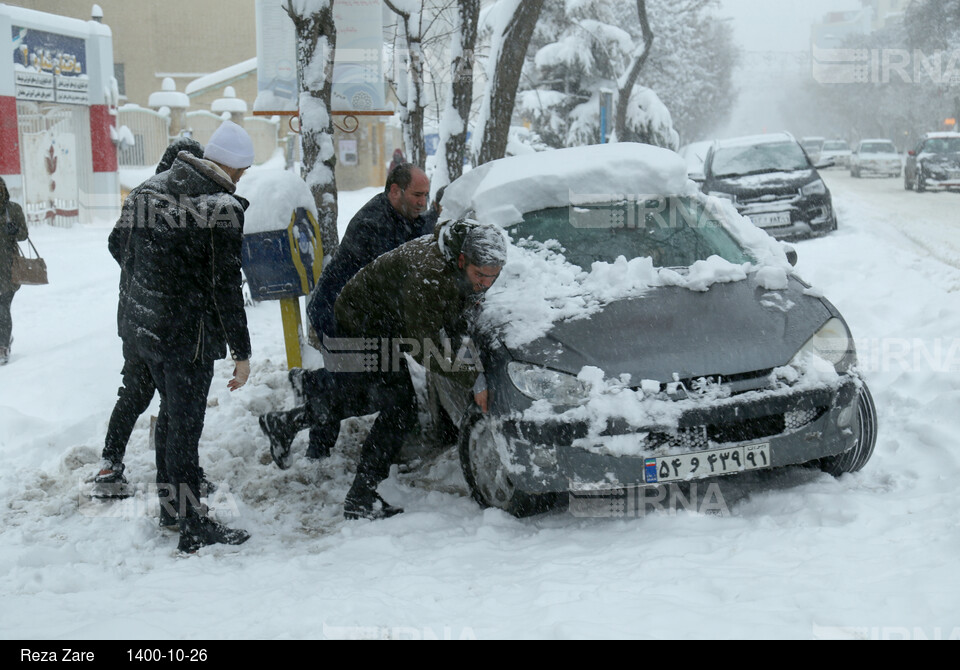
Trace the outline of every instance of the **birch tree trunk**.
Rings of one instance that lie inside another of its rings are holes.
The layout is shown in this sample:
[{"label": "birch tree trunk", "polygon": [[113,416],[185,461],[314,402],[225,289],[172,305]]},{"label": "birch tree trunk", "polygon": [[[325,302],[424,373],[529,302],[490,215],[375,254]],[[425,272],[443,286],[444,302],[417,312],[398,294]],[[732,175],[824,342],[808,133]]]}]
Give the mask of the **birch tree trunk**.
[{"label": "birch tree trunk", "polygon": [[318,220],[325,259],[332,257],[339,245],[337,226],[338,207],[335,174],[336,155],[334,150],[332,117],[330,113],[336,33],[333,10],[334,0],[287,0],[284,9],[293,21],[297,37],[297,66],[300,85],[299,109],[300,129],[303,151],[301,173],[313,195],[319,215]]},{"label": "birch tree trunk", "polygon": [[389,0],[384,0],[386,6],[400,18],[403,29],[404,49],[398,60],[407,73],[398,73],[398,83],[402,77],[406,83],[397,86],[397,95],[401,105],[400,116],[408,162],[421,168],[425,167],[426,157],[426,150],[423,130],[425,113],[424,94],[423,21],[423,6],[420,2],[420,11],[414,12],[404,8]]},{"label": "birch tree trunk", "polygon": [[473,68],[481,0],[458,0],[456,18],[450,44],[450,68],[444,108],[439,129],[440,143],[437,160],[437,168],[432,181],[433,192],[460,177],[463,171],[463,164],[467,155],[466,140],[473,93]]}]

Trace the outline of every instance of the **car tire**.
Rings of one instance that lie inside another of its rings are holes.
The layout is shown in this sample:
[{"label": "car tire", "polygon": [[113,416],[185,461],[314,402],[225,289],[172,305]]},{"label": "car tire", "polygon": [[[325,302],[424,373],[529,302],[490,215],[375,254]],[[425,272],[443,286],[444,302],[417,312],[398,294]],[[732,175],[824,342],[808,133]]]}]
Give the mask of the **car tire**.
[{"label": "car tire", "polygon": [[509,471],[504,465],[497,451],[497,441],[505,439],[494,421],[475,408],[465,417],[460,429],[459,453],[463,474],[474,499],[482,508],[497,508],[519,518],[541,514],[559,506],[566,497],[563,493],[532,494],[517,489]]},{"label": "car tire", "polygon": [[921,193],[926,191],[925,177],[921,168],[918,167],[916,174],[915,184],[915,188],[916,192]]},{"label": "car tire", "polygon": [[821,459],[820,464],[821,469],[834,477],[838,477],[843,474],[856,472],[863,468],[872,456],[875,447],[877,432],[877,419],[876,408],[871,394],[867,386],[863,385],[859,393],[857,406],[859,435],[855,445],[844,453]]},{"label": "car tire", "polygon": [[905,170],[903,175],[904,179],[904,189],[907,191],[913,191],[913,184]]}]

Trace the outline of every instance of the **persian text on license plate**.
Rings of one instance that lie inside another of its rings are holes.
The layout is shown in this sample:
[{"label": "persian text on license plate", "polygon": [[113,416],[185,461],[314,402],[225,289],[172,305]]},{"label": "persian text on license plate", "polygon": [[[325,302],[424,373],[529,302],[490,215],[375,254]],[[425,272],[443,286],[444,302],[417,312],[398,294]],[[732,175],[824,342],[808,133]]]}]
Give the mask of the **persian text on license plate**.
[{"label": "persian text on license plate", "polygon": [[645,459],[645,483],[658,483],[696,479],[770,467],[770,443],[756,444],[655,458]]},{"label": "persian text on license plate", "polygon": [[750,218],[754,224],[760,227],[765,227],[787,225],[791,225],[791,216],[789,212],[778,212],[780,213],[756,214],[750,215]]}]

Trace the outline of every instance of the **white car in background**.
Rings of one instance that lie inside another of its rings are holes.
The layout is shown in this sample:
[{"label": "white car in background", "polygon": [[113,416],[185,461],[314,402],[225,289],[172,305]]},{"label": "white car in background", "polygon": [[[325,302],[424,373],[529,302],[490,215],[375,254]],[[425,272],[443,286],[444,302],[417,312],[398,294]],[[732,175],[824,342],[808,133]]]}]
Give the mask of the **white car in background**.
[{"label": "white car in background", "polygon": [[852,153],[849,144],[844,140],[826,140],[822,146],[820,154],[820,162],[832,158],[836,166],[847,167]]},{"label": "white car in background", "polygon": [[852,177],[859,178],[867,174],[871,174],[892,177],[899,177],[902,169],[902,157],[898,152],[893,142],[888,139],[863,139],[850,157],[850,173]]}]

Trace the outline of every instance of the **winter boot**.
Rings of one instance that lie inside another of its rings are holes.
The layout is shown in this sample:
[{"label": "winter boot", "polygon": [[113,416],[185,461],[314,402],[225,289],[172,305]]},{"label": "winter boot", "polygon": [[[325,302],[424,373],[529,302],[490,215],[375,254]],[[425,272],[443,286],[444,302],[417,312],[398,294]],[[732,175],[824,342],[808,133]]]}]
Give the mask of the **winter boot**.
[{"label": "winter boot", "polygon": [[103,460],[100,465],[100,469],[94,480],[97,484],[107,484],[126,483],[127,481],[124,475],[125,466],[122,462],[114,463],[108,460]]},{"label": "winter boot", "polygon": [[270,451],[272,459],[281,470],[289,469],[289,454],[292,443],[297,433],[309,425],[306,405],[288,411],[272,412],[259,416],[259,425],[270,441]]},{"label": "winter boot", "polygon": [[0,347],[0,366],[7,364],[9,360],[10,351],[8,347]]},{"label": "winter boot", "polygon": [[250,534],[245,530],[229,528],[207,517],[194,513],[189,513],[186,517],[179,519],[180,535],[178,549],[181,553],[191,554],[197,552],[201,547],[216,544],[240,545],[250,539]]},{"label": "winter boot", "polygon": [[100,469],[94,479],[92,497],[99,499],[119,499],[131,497],[132,493],[124,474],[125,467],[123,463],[113,463],[107,460],[103,460],[100,465]]},{"label": "winter boot", "polygon": [[344,501],[344,518],[350,520],[363,519],[376,520],[388,518],[403,513],[403,509],[389,504],[377,493],[375,488],[367,485],[359,481],[355,481]]}]

